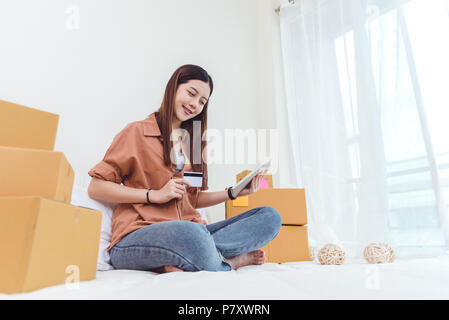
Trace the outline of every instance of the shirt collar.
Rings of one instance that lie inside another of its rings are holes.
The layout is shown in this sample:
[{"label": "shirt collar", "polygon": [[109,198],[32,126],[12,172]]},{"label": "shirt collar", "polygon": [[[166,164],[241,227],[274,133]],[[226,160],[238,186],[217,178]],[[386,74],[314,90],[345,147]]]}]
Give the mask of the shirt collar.
[{"label": "shirt collar", "polygon": [[155,114],[156,113],[152,113],[144,122],[145,123],[144,128],[144,136],[161,136],[161,132],[156,119]]}]

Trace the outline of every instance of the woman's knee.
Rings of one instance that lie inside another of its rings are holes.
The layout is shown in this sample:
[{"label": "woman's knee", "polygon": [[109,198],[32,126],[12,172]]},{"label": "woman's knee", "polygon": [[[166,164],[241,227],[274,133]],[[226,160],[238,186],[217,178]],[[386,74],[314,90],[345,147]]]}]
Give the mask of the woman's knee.
[{"label": "woman's knee", "polygon": [[267,226],[267,232],[269,232],[273,237],[274,238],[278,233],[281,227],[282,223],[282,219],[280,215],[277,210],[272,207],[268,206],[265,206],[260,208],[260,213],[262,217],[265,226]]}]

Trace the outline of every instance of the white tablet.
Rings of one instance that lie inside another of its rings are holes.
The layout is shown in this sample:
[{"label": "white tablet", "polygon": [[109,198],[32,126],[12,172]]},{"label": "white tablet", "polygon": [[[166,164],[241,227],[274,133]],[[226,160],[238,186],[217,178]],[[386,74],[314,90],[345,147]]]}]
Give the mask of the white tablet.
[{"label": "white tablet", "polygon": [[247,175],[239,182],[234,186],[232,187],[231,192],[233,197],[236,197],[241,191],[243,189],[247,186],[256,175],[264,171],[264,170],[269,168],[271,164],[272,157],[270,157],[262,163],[259,167],[252,171]]}]

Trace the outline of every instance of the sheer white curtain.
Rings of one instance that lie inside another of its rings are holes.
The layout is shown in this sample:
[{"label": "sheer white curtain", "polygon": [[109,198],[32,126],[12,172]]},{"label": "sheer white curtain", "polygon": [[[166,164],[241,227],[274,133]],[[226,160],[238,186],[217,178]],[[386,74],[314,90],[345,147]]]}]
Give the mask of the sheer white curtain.
[{"label": "sheer white curtain", "polygon": [[297,187],[304,187],[306,191],[311,242],[318,248],[329,242],[342,246],[349,256],[361,256],[364,247],[371,242],[389,242],[399,255],[416,254],[438,254],[444,252],[448,238],[449,158],[449,0],[412,0],[408,1],[378,0],[297,0],[295,5],[282,7],[280,12],[282,48],[287,102],[286,110],[294,160]]}]

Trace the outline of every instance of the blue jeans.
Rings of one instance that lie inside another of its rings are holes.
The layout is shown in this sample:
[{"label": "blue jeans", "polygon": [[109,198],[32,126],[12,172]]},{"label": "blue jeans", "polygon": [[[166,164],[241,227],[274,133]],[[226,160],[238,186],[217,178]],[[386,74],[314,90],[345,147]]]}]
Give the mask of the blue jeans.
[{"label": "blue jeans", "polygon": [[274,239],[280,230],[281,222],[281,217],[275,209],[266,206],[252,209],[234,217],[205,226],[198,223],[187,221],[171,221],[152,224],[139,229],[127,235],[110,250],[110,262],[117,269],[152,270],[165,265],[172,265],[187,271],[229,271],[232,267],[222,259],[228,258],[255,250],[264,246]]}]

